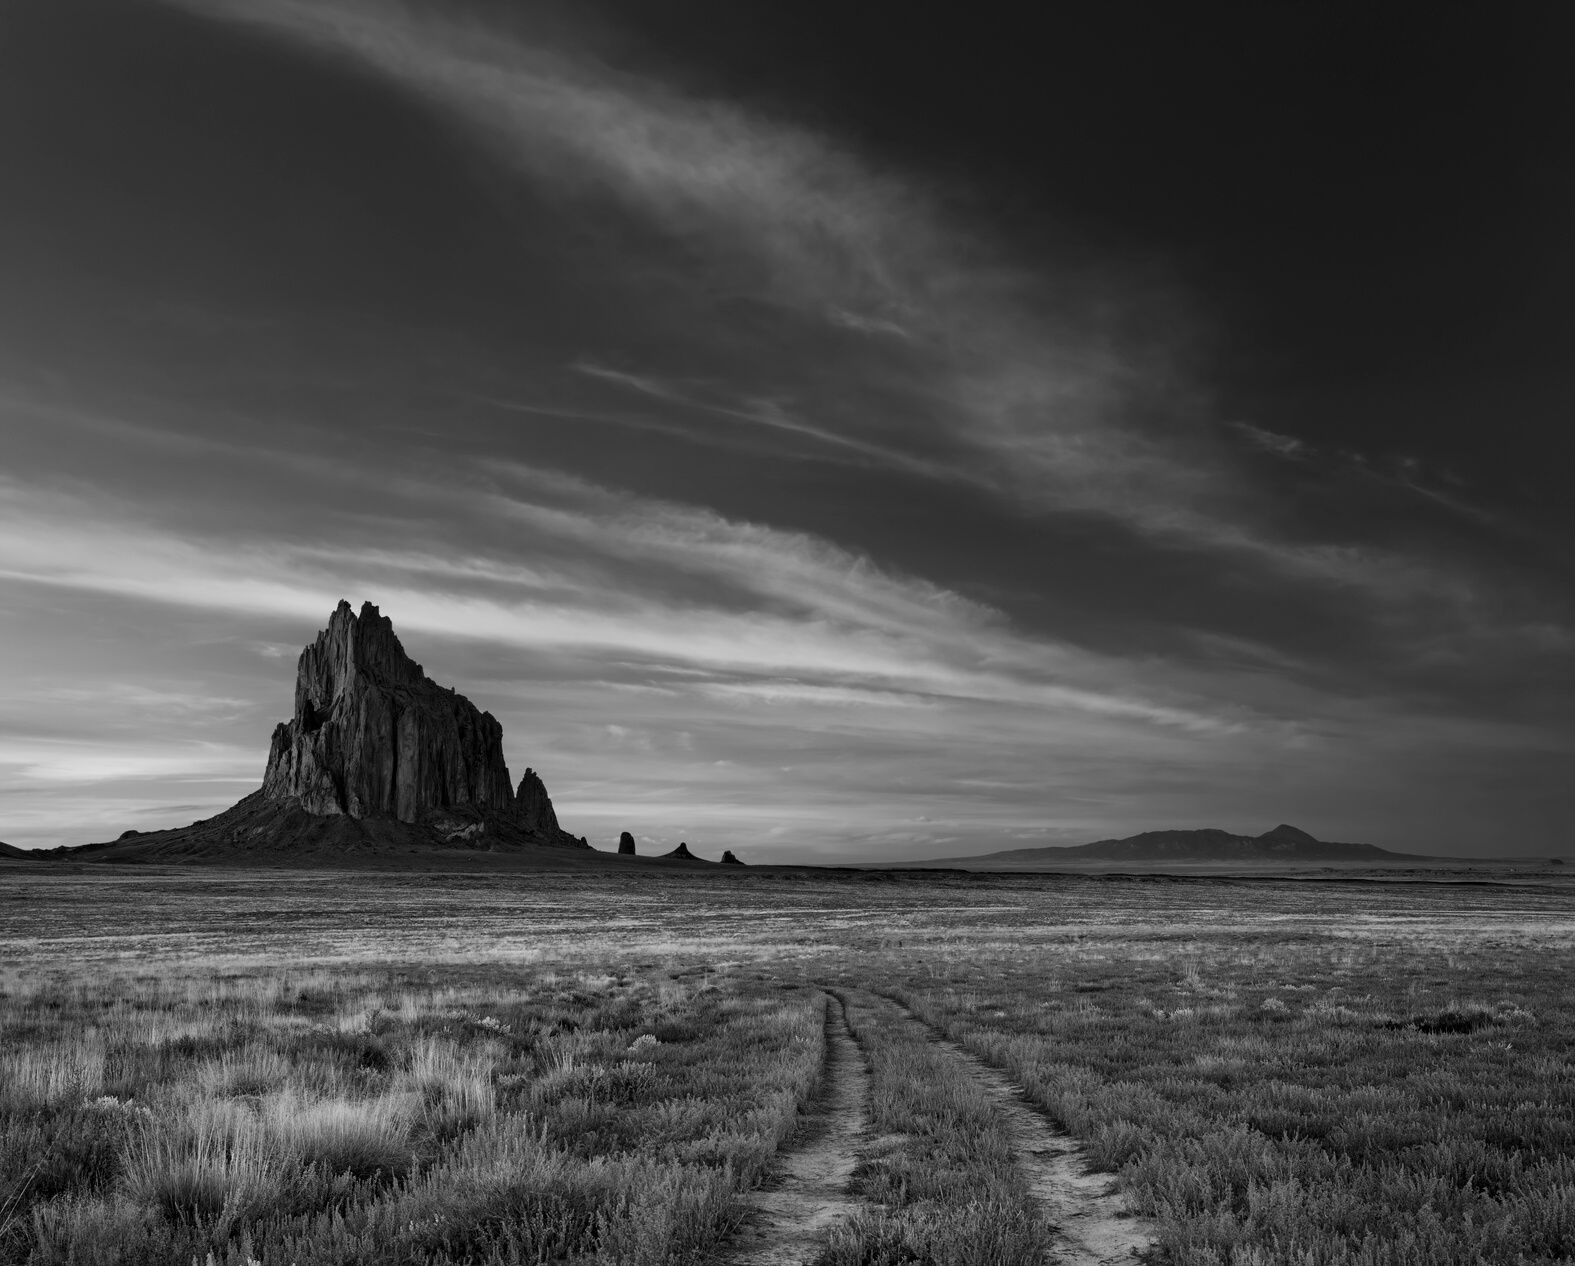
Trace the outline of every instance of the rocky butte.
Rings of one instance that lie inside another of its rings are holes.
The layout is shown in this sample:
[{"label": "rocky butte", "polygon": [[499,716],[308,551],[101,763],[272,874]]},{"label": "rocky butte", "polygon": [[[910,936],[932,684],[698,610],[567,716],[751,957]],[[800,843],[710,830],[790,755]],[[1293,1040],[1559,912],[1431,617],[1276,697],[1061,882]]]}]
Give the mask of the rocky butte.
[{"label": "rocky butte", "polygon": [[515,788],[503,757],[501,724],[465,697],[434,682],[404,650],[388,618],[367,602],[358,614],[343,600],[315,641],[304,649],[297,664],[293,717],[275,728],[261,789],[215,817],[176,830],[125,835],[115,842],[55,852],[85,855],[115,853],[105,860],[172,860],[259,850],[334,854],[408,852],[433,847],[519,851],[531,847],[590,849],[587,842],[562,830],[542,779],[529,768]]}]

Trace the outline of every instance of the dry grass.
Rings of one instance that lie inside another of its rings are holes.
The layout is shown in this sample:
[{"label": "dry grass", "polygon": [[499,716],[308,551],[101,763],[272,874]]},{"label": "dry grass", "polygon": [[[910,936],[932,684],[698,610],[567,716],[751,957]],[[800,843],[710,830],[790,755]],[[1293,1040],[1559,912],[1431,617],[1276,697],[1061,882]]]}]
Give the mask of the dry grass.
[{"label": "dry grass", "polygon": [[855,1189],[874,1207],[832,1231],[819,1266],[900,1266],[904,1263],[931,1262],[943,1266],[1009,1266],[1043,1261],[1048,1247],[1046,1232],[1036,1215],[1012,1147],[1010,1132],[988,1095],[959,1060],[932,1044],[921,1026],[903,1017],[890,1002],[857,990],[844,994],[850,1028],[869,1060],[871,1076],[870,1109],[874,1138],[865,1148],[854,1178]]},{"label": "dry grass", "polygon": [[737,1218],[739,1192],[758,1178],[819,1075],[819,996],[806,992],[768,996],[750,980],[700,990],[659,975],[532,976],[512,970],[476,973],[463,987],[393,970],[182,978],[27,991],[0,1002],[0,1027],[9,1049],[0,1131],[0,1259],[36,1263],[246,1263],[570,1261],[642,1264],[687,1261],[721,1238]]},{"label": "dry grass", "polygon": [[95,1029],[84,1033],[74,1033],[55,1041],[8,1052],[0,1057],[0,1100],[9,1108],[45,1107],[97,1097],[104,1083],[105,1045],[102,1034]]},{"label": "dry grass", "polygon": [[[1539,1264],[1575,1259],[1575,997],[1563,965],[1575,957],[1574,889],[1552,885],[1162,882],[649,876],[633,881],[356,877],[352,889],[264,875],[152,874],[32,878],[0,941],[0,1260],[39,1264],[294,1264],[511,1262],[700,1263],[716,1252],[816,1084],[823,1052],[817,981],[838,987],[872,1067],[875,1132],[856,1177],[868,1209],[827,1237],[823,1260],[833,1264],[1039,1262],[1044,1244],[988,1100],[881,996],[895,997],[1021,1083],[1160,1226],[1160,1259],[1185,1266]],[[265,926],[247,911],[282,911]]]},{"label": "dry grass", "polygon": [[1575,1032],[1564,973],[1546,961],[1458,944],[1392,944],[1370,950],[1256,934],[1194,943],[1185,959],[1150,955],[1142,945],[1086,944],[1047,965],[980,962],[944,981],[907,982],[893,990],[915,1010],[1021,1083],[1052,1118],[1086,1141],[1095,1164],[1118,1173],[1132,1203],[1159,1222],[1164,1256],[1175,1263],[1302,1261],[1331,1264],[1554,1263],[1575,1258],[1575,1074],[1567,1058]]}]

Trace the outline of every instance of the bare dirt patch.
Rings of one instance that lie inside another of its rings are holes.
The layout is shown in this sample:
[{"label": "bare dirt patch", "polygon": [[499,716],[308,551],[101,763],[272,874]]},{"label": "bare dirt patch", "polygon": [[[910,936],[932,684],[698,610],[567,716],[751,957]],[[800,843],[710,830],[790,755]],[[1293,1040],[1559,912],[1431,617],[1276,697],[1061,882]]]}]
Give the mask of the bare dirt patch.
[{"label": "bare dirt patch", "polygon": [[764,1189],[751,1194],[752,1213],[741,1229],[728,1260],[734,1266],[794,1266],[814,1260],[823,1245],[825,1233],[834,1223],[852,1213],[859,1202],[848,1190],[856,1161],[855,1151],[867,1129],[868,1071],[862,1054],[850,1033],[841,1000],[828,994],[825,1026],[826,1062],[822,1086],[790,1149],[782,1154],[779,1167]]},{"label": "bare dirt patch", "polygon": [[1128,1211],[1109,1174],[1091,1172],[1084,1152],[1071,1136],[1058,1130],[1027,1101],[1025,1091],[1001,1071],[938,1032],[904,1007],[904,1013],[925,1027],[931,1039],[968,1065],[982,1087],[989,1093],[1010,1130],[1031,1193],[1055,1234],[1054,1247],[1058,1266],[1113,1266],[1129,1262],[1154,1247],[1154,1228]]}]

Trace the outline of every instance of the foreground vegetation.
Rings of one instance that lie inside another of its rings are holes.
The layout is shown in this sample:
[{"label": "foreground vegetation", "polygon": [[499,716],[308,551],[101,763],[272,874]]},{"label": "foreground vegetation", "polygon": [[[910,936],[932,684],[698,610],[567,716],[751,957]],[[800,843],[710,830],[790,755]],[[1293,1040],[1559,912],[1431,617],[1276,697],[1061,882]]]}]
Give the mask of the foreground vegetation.
[{"label": "foreground vegetation", "polygon": [[10,994],[0,1012],[0,1259],[41,1263],[405,1263],[587,1261],[636,1264],[693,1261],[739,1219],[738,1193],[755,1183],[817,1082],[823,1030],[820,996],[734,978],[723,991],[700,977],[484,972],[464,984],[358,970],[46,985]]},{"label": "foreground vegetation", "polygon": [[[421,887],[356,877],[385,908],[380,928],[363,911],[354,955],[321,952],[344,941],[346,916],[319,888],[299,898],[283,878],[219,894],[231,909],[273,901],[297,922],[242,961],[187,958],[156,948],[188,934],[187,894],[208,880],[182,875],[169,880],[99,878],[28,891],[30,926],[83,928],[81,936],[8,941],[7,956],[28,962],[0,978],[0,1262],[225,1264],[593,1262],[651,1266],[723,1259],[778,1146],[792,1146],[800,1109],[814,1099],[824,1053],[823,987],[839,997],[867,1065],[870,1127],[853,1178],[861,1209],[822,1237],[820,1266],[1013,1264],[1053,1261],[1057,1237],[1034,1204],[997,1105],[932,1037],[942,1034],[1012,1076],[1156,1226],[1155,1260],[1188,1265],[1562,1263],[1575,1259],[1575,1001],[1566,971],[1575,930],[1565,889],[1194,885],[1028,881],[898,883],[653,880],[646,894],[533,879],[513,890],[468,879]],[[201,926],[204,949],[224,943],[223,927]]]},{"label": "foreground vegetation", "polygon": [[1570,982],[1560,963],[1528,950],[1465,951],[1444,941],[1379,948],[1256,937],[1223,937],[1173,956],[1100,944],[1067,951],[1052,962],[994,962],[954,972],[944,983],[907,984],[892,991],[918,1014],[1015,1079],[1056,1122],[1085,1141],[1095,1166],[1118,1171],[1130,1203],[1159,1222],[1165,1256],[1179,1263],[1439,1264],[1565,1262],[1575,1259],[1575,1035]]}]

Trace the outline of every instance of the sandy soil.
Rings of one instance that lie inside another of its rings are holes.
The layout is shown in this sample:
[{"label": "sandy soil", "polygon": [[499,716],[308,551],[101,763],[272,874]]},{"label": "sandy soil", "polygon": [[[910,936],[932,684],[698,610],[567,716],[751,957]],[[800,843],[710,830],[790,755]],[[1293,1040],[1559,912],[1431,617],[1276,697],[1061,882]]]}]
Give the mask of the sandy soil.
[{"label": "sandy soil", "polygon": [[852,1212],[859,1201],[847,1191],[856,1160],[855,1151],[867,1128],[868,1074],[864,1059],[850,1033],[840,1000],[828,995],[826,1029],[826,1066],[819,1095],[800,1131],[780,1159],[780,1168],[764,1189],[752,1194],[753,1212],[736,1237],[734,1250],[726,1259],[732,1266],[798,1266],[815,1258],[827,1227]]}]

